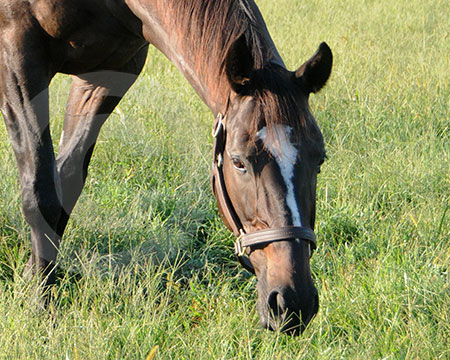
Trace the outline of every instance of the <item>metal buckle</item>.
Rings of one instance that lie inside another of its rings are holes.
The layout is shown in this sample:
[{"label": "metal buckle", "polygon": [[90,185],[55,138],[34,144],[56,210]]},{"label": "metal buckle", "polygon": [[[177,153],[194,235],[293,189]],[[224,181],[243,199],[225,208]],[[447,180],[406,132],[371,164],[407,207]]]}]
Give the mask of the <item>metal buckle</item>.
[{"label": "metal buckle", "polygon": [[241,235],[238,237],[237,238],[235,242],[235,252],[238,257],[245,255],[245,247],[243,247],[241,241],[241,237],[244,233],[243,229],[240,229],[240,231]]},{"label": "metal buckle", "polygon": [[223,164],[223,156],[220,152],[217,157],[217,166],[220,168]]},{"label": "metal buckle", "polygon": [[216,127],[212,129],[212,135],[215,139],[217,137],[219,133],[223,130],[223,117],[222,113],[218,113],[217,117],[218,119],[218,121]]}]

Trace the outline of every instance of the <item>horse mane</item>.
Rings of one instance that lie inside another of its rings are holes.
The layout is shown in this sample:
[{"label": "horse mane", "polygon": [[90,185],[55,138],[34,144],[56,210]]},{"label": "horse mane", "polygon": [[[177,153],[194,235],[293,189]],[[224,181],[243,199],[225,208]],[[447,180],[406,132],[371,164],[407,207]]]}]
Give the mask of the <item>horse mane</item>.
[{"label": "horse mane", "polygon": [[[213,69],[224,71],[225,59],[230,47],[243,33],[252,50],[255,68],[260,68],[264,65],[265,57],[262,52],[265,47],[259,34],[258,23],[247,0],[174,0],[166,3],[171,8],[174,14],[173,25],[184,33],[184,41],[188,43],[191,55],[198,58],[197,67],[208,66]],[[206,56],[197,56],[204,53]]]},{"label": "horse mane", "polygon": [[273,59],[277,57],[267,42],[263,30],[249,2],[254,0],[173,0],[165,4],[172,9],[174,15],[172,25],[185,35],[183,40],[187,46],[182,46],[190,52],[185,55],[197,59],[194,66],[198,69],[216,69],[216,71],[198,71],[213,80],[223,78],[225,70],[226,57],[230,48],[235,41],[243,35],[252,54],[255,72],[255,77],[250,95],[253,95],[256,102],[255,111],[249,125],[251,136],[255,135],[262,126],[267,125],[269,137],[274,125],[279,124],[291,126],[294,130],[294,134],[299,134],[306,126],[309,116],[303,117],[307,112],[307,102],[299,103],[295,85],[288,86],[285,74],[283,75],[280,65],[273,64]]}]

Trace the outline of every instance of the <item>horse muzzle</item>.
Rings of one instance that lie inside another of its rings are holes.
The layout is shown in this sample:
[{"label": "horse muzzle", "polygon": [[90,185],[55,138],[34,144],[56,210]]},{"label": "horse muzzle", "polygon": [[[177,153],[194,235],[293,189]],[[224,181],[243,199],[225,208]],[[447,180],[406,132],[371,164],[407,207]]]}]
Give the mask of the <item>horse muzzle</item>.
[{"label": "horse muzzle", "polygon": [[291,335],[297,336],[302,333],[318,311],[319,303],[318,294],[316,289],[313,285],[310,290],[300,296],[291,288],[274,288],[265,298],[258,301],[259,305],[258,310],[260,318],[260,322],[263,327],[273,331],[279,331]]}]

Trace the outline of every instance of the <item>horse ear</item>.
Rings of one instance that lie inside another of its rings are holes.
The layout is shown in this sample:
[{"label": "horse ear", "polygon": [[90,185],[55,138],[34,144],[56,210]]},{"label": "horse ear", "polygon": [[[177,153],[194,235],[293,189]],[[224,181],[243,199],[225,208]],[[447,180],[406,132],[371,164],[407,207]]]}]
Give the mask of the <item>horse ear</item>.
[{"label": "horse ear", "polygon": [[319,91],[326,83],[330,75],[332,66],[333,58],[331,50],[325,42],[322,42],[315,54],[296,71],[295,74],[296,79],[300,82],[302,87],[308,94],[312,92],[315,93]]},{"label": "horse ear", "polygon": [[251,81],[253,72],[254,62],[253,56],[245,38],[245,35],[241,35],[230,47],[226,56],[225,65],[225,69],[228,80],[233,90],[238,93],[244,92]]}]

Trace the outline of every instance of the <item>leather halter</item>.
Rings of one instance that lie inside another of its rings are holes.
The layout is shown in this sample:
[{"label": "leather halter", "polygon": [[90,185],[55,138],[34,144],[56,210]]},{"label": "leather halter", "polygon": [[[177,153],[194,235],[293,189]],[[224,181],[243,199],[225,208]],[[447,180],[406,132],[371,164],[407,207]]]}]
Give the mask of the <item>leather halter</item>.
[{"label": "leather halter", "polygon": [[213,135],[214,139],[213,148],[213,161],[211,181],[212,190],[221,210],[221,216],[225,223],[229,225],[237,238],[235,245],[235,253],[242,266],[251,273],[255,274],[255,270],[244,250],[248,247],[266,245],[273,242],[300,239],[309,243],[310,257],[317,246],[315,234],[313,230],[309,228],[301,226],[292,226],[270,229],[261,230],[250,233],[245,233],[241,222],[230,200],[225,184],[223,170],[223,158],[226,142],[226,133],[225,124],[226,114],[229,104],[229,99],[224,117],[220,112],[216,118],[213,129]]}]

